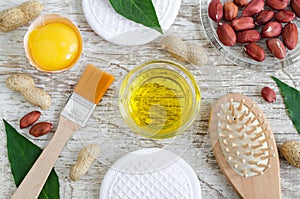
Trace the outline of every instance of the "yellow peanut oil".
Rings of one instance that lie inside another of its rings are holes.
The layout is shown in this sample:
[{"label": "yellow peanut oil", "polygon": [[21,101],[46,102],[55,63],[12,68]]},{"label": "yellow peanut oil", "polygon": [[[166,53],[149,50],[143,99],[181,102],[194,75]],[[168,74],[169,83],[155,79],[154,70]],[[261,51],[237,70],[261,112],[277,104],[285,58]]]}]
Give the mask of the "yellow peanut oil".
[{"label": "yellow peanut oil", "polygon": [[176,132],[185,122],[193,111],[193,94],[191,88],[186,79],[176,71],[165,68],[152,68],[138,75],[134,81],[130,84],[128,99],[128,107],[130,114],[130,116],[137,126],[142,129],[148,136],[146,137],[159,138],[165,137],[172,132]]}]

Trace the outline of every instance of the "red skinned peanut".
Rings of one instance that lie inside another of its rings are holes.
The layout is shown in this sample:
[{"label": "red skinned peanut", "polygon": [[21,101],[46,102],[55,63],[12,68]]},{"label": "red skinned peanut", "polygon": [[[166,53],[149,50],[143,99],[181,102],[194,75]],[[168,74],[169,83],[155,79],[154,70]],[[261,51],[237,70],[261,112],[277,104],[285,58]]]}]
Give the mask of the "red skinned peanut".
[{"label": "red skinned peanut", "polygon": [[244,50],[248,56],[249,56],[253,59],[257,61],[262,62],[265,58],[265,53],[263,49],[258,45],[255,43],[252,43],[248,44],[244,46]]},{"label": "red skinned peanut", "polygon": [[270,51],[276,58],[281,59],[285,58],[286,54],[286,49],[284,45],[281,41],[281,40],[277,38],[274,38],[270,39],[266,41],[267,47]]},{"label": "red skinned peanut", "polygon": [[255,23],[258,25],[264,24],[268,22],[273,18],[275,13],[273,12],[275,11],[269,10],[264,10],[260,12],[259,13],[256,18]]},{"label": "red skinned peanut", "polygon": [[260,33],[256,30],[247,30],[239,32],[237,34],[237,42],[240,43],[250,43],[259,41],[261,38]]},{"label": "red skinned peanut", "polygon": [[235,31],[239,31],[244,30],[253,29],[255,27],[254,20],[252,17],[238,17],[240,18],[236,18],[232,21],[231,25]]},{"label": "red skinned peanut", "polygon": [[282,27],[281,23],[273,21],[272,21],[268,23],[263,27],[261,34],[262,34],[262,37],[267,38],[271,38],[280,36],[280,35],[282,31]]},{"label": "red skinned peanut", "polygon": [[243,17],[247,17],[252,16],[258,13],[262,10],[263,10],[264,6],[264,0],[251,0],[246,6],[244,10],[242,11],[242,15]]},{"label": "red skinned peanut", "polygon": [[218,22],[222,19],[223,15],[223,9],[222,4],[220,0],[213,0],[209,3],[208,12],[209,16],[213,21]]},{"label": "red skinned peanut", "polygon": [[288,5],[289,4],[289,0],[266,0],[266,4],[270,7],[276,10],[281,10],[285,9]]},{"label": "red skinned peanut", "polygon": [[217,34],[219,38],[219,39],[223,44],[227,46],[231,46],[235,45],[236,41],[236,35],[234,31],[230,25],[226,23],[219,23],[217,30]]},{"label": "red skinned peanut", "polygon": [[238,7],[232,2],[229,1],[225,3],[223,7],[223,15],[224,19],[230,21],[234,19],[238,14]]},{"label": "red skinned peanut", "polygon": [[292,50],[297,46],[298,42],[298,31],[297,26],[293,23],[288,23],[288,24],[284,26],[283,30],[282,35],[283,42],[288,49]]},{"label": "red skinned peanut", "polygon": [[264,99],[266,101],[270,103],[274,103],[276,100],[276,95],[275,91],[271,89],[272,88],[265,86],[267,87],[264,87],[261,91],[261,95]]},{"label": "red skinned peanut", "polygon": [[281,23],[287,23],[291,21],[295,18],[295,13],[289,10],[283,10],[279,11],[278,13],[276,13],[275,17],[276,21],[280,22]]}]

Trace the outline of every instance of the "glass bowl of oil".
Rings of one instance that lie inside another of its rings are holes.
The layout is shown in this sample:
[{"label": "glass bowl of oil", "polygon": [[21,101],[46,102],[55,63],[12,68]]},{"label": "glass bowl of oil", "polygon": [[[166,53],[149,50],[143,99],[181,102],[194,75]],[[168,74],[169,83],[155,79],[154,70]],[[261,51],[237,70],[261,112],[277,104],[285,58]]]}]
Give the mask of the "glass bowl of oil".
[{"label": "glass bowl of oil", "polygon": [[194,77],[185,67],[172,61],[164,60],[152,60],[141,64],[132,70],[131,70],[123,80],[119,93],[119,106],[121,114],[129,127],[141,136],[153,139],[163,139],[173,137],[183,132],[190,127],[200,111],[201,97],[200,90]]}]

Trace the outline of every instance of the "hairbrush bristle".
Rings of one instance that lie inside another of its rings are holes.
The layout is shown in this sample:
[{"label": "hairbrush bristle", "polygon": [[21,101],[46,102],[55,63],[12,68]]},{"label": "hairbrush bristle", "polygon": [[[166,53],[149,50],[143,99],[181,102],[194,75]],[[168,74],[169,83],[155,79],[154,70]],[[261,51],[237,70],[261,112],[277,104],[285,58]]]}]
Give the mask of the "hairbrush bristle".
[{"label": "hairbrush bristle", "polygon": [[235,101],[231,99],[226,103],[221,105],[221,110],[218,114],[218,139],[219,139],[222,151],[227,161],[235,172],[242,176],[247,177],[259,175],[262,175],[266,168],[270,168],[269,159],[274,157],[275,153],[273,152],[273,148],[268,141],[268,140],[272,138],[268,123],[263,119],[262,114],[257,114],[253,111],[256,107],[255,103],[249,107],[245,105],[245,100]]}]

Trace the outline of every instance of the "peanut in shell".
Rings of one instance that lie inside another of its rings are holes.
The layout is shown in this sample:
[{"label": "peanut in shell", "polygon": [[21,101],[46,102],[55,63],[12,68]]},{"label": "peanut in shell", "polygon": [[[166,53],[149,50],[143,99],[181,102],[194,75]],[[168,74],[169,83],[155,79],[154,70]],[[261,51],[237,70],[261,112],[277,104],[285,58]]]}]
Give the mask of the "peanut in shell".
[{"label": "peanut in shell", "polygon": [[281,153],[290,164],[296,167],[300,168],[300,143],[293,141],[286,141],[282,146],[280,151]]}]

